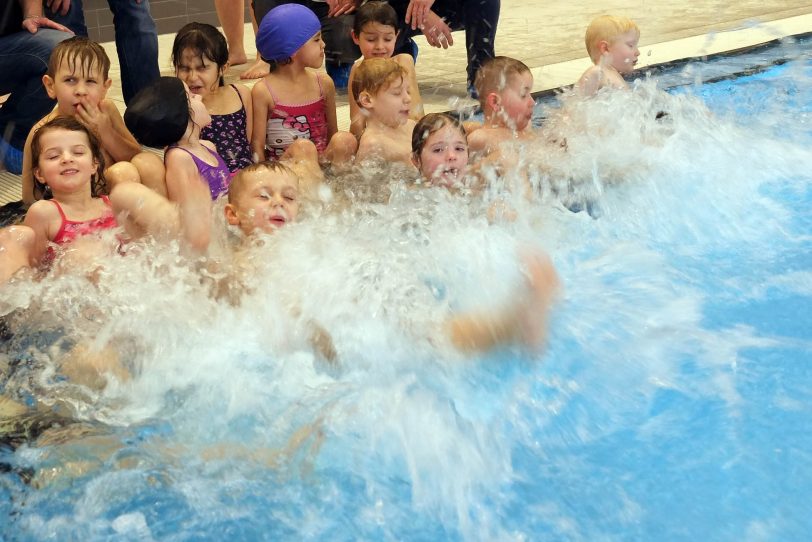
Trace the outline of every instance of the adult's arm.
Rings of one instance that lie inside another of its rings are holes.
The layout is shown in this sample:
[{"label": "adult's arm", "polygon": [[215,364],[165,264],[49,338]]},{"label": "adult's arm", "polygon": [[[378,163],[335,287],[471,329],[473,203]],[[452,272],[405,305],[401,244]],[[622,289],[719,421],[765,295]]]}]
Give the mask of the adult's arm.
[{"label": "adult's arm", "polygon": [[444,20],[432,10],[429,10],[424,20],[422,31],[429,45],[436,47],[441,47],[445,49],[453,45],[452,30]]},{"label": "adult's arm", "polygon": [[49,19],[43,16],[42,4],[42,0],[19,0],[23,10],[23,16],[22,27],[34,35],[39,28],[51,28],[62,31],[72,33],[68,28]]},{"label": "adult's arm", "polygon": [[335,17],[346,14],[352,13],[361,4],[362,0],[326,0],[329,7],[328,14],[329,17]]},{"label": "adult's arm", "polygon": [[425,20],[435,0],[410,0],[405,16],[405,21],[408,25],[410,23],[413,30],[424,27]]}]

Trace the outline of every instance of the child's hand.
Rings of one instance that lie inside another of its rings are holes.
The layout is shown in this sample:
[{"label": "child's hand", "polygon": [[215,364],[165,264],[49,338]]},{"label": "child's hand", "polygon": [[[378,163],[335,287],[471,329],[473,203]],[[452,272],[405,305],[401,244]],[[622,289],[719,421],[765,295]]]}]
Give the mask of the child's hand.
[{"label": "child's hand", "polygon": [[81,101],[76,109],[76,114],[79,121],[86,126],[97,135],[108,133],[112,128],[112,122],[109,115],[96,105],[87,103],[86,101]]}]

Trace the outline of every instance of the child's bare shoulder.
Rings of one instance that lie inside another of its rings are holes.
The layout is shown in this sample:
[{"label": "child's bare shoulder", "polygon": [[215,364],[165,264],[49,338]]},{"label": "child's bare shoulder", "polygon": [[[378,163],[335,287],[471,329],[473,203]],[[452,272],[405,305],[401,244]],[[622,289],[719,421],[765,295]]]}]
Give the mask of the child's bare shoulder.
[{"label": "child's bare shoulder", "polygon": [[415,69],[415,65],[414,60],[412,56],[406,53],[401,53],[392,57],[392,59],[405,68],[412,71]]}]

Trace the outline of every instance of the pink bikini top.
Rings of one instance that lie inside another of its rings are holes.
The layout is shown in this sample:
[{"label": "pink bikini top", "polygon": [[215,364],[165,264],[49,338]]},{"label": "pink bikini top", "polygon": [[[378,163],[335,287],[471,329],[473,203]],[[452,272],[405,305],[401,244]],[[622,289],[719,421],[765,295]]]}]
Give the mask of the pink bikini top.
[{"label": "pink bikini top", "polygon": [[78,237],[91,234],[105,230],[114,228],[118,226],[116,219],[113,213],[111,205],[107,196],[100,196],[108,208],[102,216],[86,221],[76,221],[68,220],[60,204],[55,200],[48,200],[55,204],[62,220],[60,227],[53,240],[54,244],[63,245],[69,243]]}]

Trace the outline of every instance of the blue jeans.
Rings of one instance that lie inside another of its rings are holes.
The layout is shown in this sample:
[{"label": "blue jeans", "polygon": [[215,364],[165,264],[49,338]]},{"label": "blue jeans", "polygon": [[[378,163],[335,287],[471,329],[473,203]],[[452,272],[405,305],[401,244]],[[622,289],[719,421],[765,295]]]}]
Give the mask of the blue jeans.
[{"label": "blue jeans", "polygon": [[[120,65],[122,90],[125,103],[129,103],[132,97],[140,90],[159,78],[157,29],[149,8],[149,0],[144,0],[139,4],[132,0],[107,0],[113,15],[116,47]],[[72,0],[69,12],[64,16],[48,12],[50,18],[66,26],[79,35],[87,36],[87,29],[81,0]]]},{"label": "blue jeans", "polygon": [[48,61],[52,50],[60,42],[70,37],[70,34],[51,29],[40,29],[34,35],[24,30],[16,33],[0,37],[0,94],[12,94],[0,110],[0,137],[19,150],[23,148],[26,137],[34,124],[54,108],[55,102],[48,97],[42,82],[42,76],[46,73]]}]

